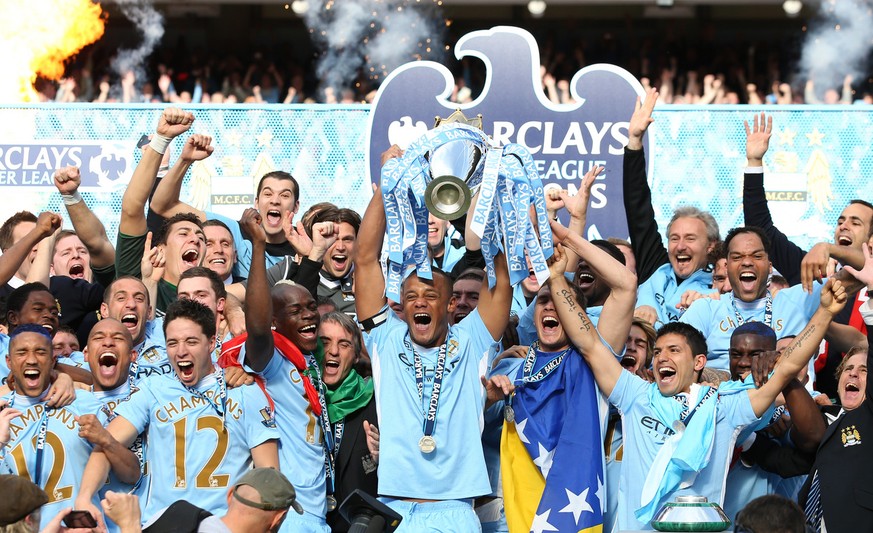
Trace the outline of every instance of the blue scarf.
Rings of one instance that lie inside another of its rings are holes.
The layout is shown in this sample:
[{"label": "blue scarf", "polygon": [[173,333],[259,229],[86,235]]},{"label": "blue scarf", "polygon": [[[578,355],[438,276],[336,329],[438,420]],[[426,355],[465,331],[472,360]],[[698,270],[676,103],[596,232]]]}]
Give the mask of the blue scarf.
[{"label": "blue scarf", "polygon": [[[697,474],[708,465],[714,442],[716,425],[716,409],[718,397],[742,392],[755,387],[750,378],[747,382],[729,381],[722,382],[716,392],[706,397],[711,390],[709,386],[692,385],[687,406],[684,396],[663,397],[655,384],[651,385],[648,392],[649,404],[660,422],[676,431],[663,445],[655,459],[644,484],[639,505],[635,512],[635,518],[644,523],[650,522],[662,503],[663,499],[678,488],[685,488],[693,484]],[[676,423],[697,407],[686,427]]]}]

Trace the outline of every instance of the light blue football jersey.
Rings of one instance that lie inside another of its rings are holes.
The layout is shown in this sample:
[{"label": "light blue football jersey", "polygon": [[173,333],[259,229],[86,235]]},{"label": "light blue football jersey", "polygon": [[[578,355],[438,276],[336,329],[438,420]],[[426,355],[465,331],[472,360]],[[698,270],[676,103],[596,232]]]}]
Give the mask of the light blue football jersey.
[{"label": "light blue football jersey", "polygon": [[149,470],[149,485],[144,520],[176,501],[183,499],[214,514],[223,514],[227,508],[226,496],[228,488],[252,466],[251,449],[280,437],[273,418],[269,415],[268,402],[262,391],[254,385],[228,389],[224,422],[214,406],[220,404],[218,384],[214,374],[204,377],[194,388],[211,399],[208,403],[190,391],[172,375],[151,376],[136,384],[141,389],[116,406],[115,413],[130,422],[139,433],[147,432],[146,458]]},{"label": "light blue football jersey", "polygon": [[145,336],[143,341],[133,348],[138,354],[137,360],[131,365],[132,372],[135,367],[135,379],[137,383],[150,376],[157,375],[172,375],[174,371],[168,359],[166,349],[166,343],[163,331],[163,317],[158,317],[153,320],[146,321],[145,330]]},{"label": "light blue football jersey", "polygon": [[[656,412],[649,403],[651,397],[656,401],[675,402],[675,399],[661,396],[656,384],[647,382],[623,369],[608,401],[616,406],[622,418],[623,451],[621,473],[618,491],[618,503],[617,520],[619,530],[652,530],[652,525],[640,523],[635,517],[634,511],[641,506],[640,502],[644,483],[651,467],[661,447],[674,432],[657,418]],[[664,497],[662,501],[673,501],[677,495],[698,495],[707,497],[709,501],[723,505],[725,479],[737,438],[741,429],[758,420],[753,411],[748,394],[744,391],[735,394],[719,395],[715,413],[715,432],[709,462],[689,487],[672,491]]]},{"label": "light blue football jersey", "polygon": [[[141,513],[144,513],[147,496],[146,490],[148,483],[147,467],[145,473],[135,487],[121,481],[110,470],[109,481],[99,490],[99,494],[102,499],[109,490],[118,493],[132,493],[139,498]],[[119,403],[127,400],[132,392],[128,381],[122,385],[109,391],[92,391],[93,396],[105,406],[104,412],[110,420],[115,417],[114,410]],[[130,449],[141,456],[145,451],[145,435],[141,434]],[[109,518],[105,516],[107,528],[112,532],[120,531],[119,527]],[[139,390],[135,387],[133,393]]]},{"label": "light blue football jersey", "polygon": [[[37,439],[46,404],[38,398],[32,398],[11,393],[2,397],[24,414],[10,422],[11,439],[6,455],[6,462],[14,474],[30,478],[48,494],[49,501],[42,509],[40,530],[64,508],[71,507],[77,495],[82,477],[93,447],[87,440],[79,437],[79,427],[74,417],[86,414],[96,414],[101,423],[106,424],[106,415],[102,411],[100,402],[89,392],[76,389],[76,398],[69,406],[47,410],[46,436],[41,458],[41,470],[39,478],[35,480],[38,460]],[[99,507],[99,499],[95,496],[93,503]]]},{"label": "light blue football jersey", "polygon": [[[733,293],[726,293],[718,300],[703,298],[696,300],[680,318],[680,322],[688,323],[700,331],[707,340],[708,354],[707,366],[717,369],[728,371],[730,339],[733,330],[740,325],[736,317],[737,311],[744,321],[754,321],[765,322],[766,312],[766,297],[748,303],[733,299]],[[816,283],[812,294],[804,293],[800,284],[780,291],[772,301],[772,313],[771,326],[775,331],[777,338],[799,334],[807,324],[819,305],[822,284]]]},{"label": "light blue football jersey", "polygon": [[[323,437],[319,418],[314,414],[305,394],[301,376],[295,365],[286,359],[278,350],[274,350],[273,356],[261,374],[265,379],[267,391],[274,400],[276,407],[276,419],[281,436],[279,453],[280,459],[280,468],[295,488],[297,500],[306,512],[324,519],[326,512],[326,494]],[[240,351],[240,362],[244,364],[245,356],[245,344]]]},{"label": "light blue football jersey", "polygon": [[408,335],[407,324],[388,311],[386,321],[370,331],[367,348],[371,356],[380,426],[379,494],[385,496],[442,500],[472,498],[491,493],[481,442],[485,396],[479,377],[486,375],[498,346],[485,326],[477,309],[449,330],[453,345],[449,345],[433,437],[436,442],[436,450],[426,455],[419,448],[419,441],[422,436],[425,405],[429,403],[439,348],[414,348],[420,353],[424,370],[424,391],[422,400],[417,391],[411,355],[406,354],[403,341]]}]

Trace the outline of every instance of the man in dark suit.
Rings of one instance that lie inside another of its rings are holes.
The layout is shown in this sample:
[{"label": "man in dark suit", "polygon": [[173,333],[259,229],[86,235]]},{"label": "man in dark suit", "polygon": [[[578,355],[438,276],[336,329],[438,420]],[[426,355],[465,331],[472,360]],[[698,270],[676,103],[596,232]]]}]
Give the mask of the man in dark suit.
[{"label": "man in dark suit", "polygon": [[[377,425],[377,416],[373,380],[361,377],[355,369],[361,358],[362,342],[360,331],[353,319],[344,313],[335,311],[326,314],[320,319],[319,336],[323,345],[323,353],[319,362],[332,432],[332,455],[334,467],[333,497],[338,505],[357,488],[376,497],[378,488],[377,472],[379,435]],[[349,524],[332,506],[329,498],[327,521],[334,532],[348,530]]]}]

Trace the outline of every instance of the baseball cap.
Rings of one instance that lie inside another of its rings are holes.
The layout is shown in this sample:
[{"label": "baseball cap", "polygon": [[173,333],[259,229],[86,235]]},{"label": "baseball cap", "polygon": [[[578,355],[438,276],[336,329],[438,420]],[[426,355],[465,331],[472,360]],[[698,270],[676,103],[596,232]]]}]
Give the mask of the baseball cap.
[{"label": "baseball cap", "polygon": [[15,475],[0,475],[0,494],[15,495],[6,497],[0,505],[0,526],[6,526],[18,522],[48,502],[48,495],[29,479]]},{"label": "baseball cap", "polygon": [[[296,500],[296,493],[294,487],[282,473],[273,468],[261,467],[249,471],[245,474],[234,484],[233,497],[245,505],[255,508],[268,511],[285,510],[291,507],[299,514],[303,514],[303,508]],[[260,503],[249,500],[239,495],[237,490],[240,485],[250,486],[258,492],[260,499]]]}]

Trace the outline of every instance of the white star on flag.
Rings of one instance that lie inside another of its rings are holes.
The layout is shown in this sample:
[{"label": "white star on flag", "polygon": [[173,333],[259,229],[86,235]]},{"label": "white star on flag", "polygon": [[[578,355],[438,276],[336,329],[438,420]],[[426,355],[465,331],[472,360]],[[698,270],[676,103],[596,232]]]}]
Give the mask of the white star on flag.
[{"label": "white star on flag", "polygon": [[557,531],[559,530],[548,522],[548,518],[550,514],[551,510],[550,509],[541,514],[536,514],[531,527],[531,533],[542,533],[545,531]]},{"label": "white star on flag", "polygon": [[541,469],[544,479],[547,479],[549,471],[552,465],[555,450],[548,450],[540,443],[538,443],[539,456],[533,460],[534,464]]},{"label": "white star on flag", "polygon": [[589,488],[584,489],[579,495],[575,494],[570,490],[565,488],[569,504],[558,512],[568,512],[573,514],[576,525],[578,526],[579,520],[582,512],[594,512],[592,507],[588,504],[587,499]]},{"label": "white star on flag", "polygon": [[597,489],[595,495],[600,503],[601,514],[604,512],[604,508],[603,489],[604,487],[599,476],[597,478]]},{"label": "white star on flag", "polygon": [[524,443],[529,444],[530,442],[524,434],[524,430],[527,423],[529,419],[524,419],[524,420],[516,423],[516,430],[520,441]]}]

